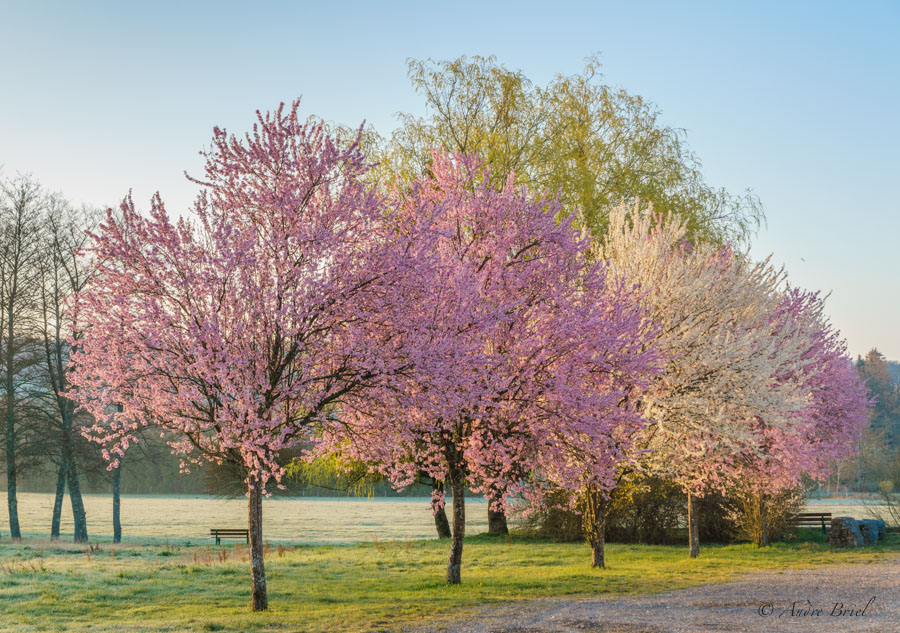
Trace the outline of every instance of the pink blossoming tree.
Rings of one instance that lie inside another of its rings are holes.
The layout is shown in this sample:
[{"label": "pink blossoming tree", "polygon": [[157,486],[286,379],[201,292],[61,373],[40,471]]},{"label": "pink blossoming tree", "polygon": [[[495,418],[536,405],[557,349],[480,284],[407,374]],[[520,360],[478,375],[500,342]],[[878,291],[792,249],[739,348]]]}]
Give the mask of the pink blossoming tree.
[{"label": "pink blossoming tree", "polygon": [[[394,218],[411,226],[426,220],[439,237],[433,251],[437,261],[428,290],[414,302],[419,309],[391,315],[404,334],[397,344],[421,351],[414,370],[403,387],[378,410],[369,403],[341,419],[352,420],[350,433],[340,428],[323,443],[388,475],[397,487],[410,484],[419,472],[449,484],[453,499],[453,533],[446,582],[460,583],[467,488],[487,495],[496,509],[505,505],[507,495],[520,489],[535,469],[573,489],[608,489],[631,436],[642,427],[642,419],[631,409],[620,406],[630,390],[640,385],[654,370],[655,354],[645,349],[643,335],[646,324],[633,289],[625,283],[608,284],[605,265],[585,261],[586,244],[566,221],[556,224],[557,202],[533,198],[509,181],[499,192],[490,186],[487,174],[473,158],[434,152],[429,174],[394,196]],[[443,495],[435,496],[435,507],[443,505]]]},{"label": "pink blossoming tree", "polygon": [[357,146],[342,147],[318,124],[300,123],[296,104],[259,117],[251,133],[239,139],[216,127],[202,180],[192,180],[203,187],[193,209],[196,219],[172,221],[158,195],[153,198],[149,218],[137,212],[129,196],[117,216],[110,211],[90,247],[98,262],[96,274],[74,300],[81,321],[90,323],[73,358],[70,395],[98,420],[87,436],[102,444],[112,467],[144,428],[157,430],[184,459],[185,468],[203,461],[236,463],[245,474],[248,497],[253,610],[267,609],[262,532],[262,500],[267,488],[284,475],[278,452],[308,440],[310,427],[322,423],[344,398],[379,385],[379,378],[402,370],[407,358],[395,360],[381,344],[381,314],[396,301],[404,271],[414,274],[410,249],[395,248],[397,240],[389,237],[379,199],[360,180],[367,167]]},{"label": "pink blossoming tree", "polygon": [[824,316],[824,300],[819,294],[788,287],[784,292],[774,318],[790,329],[803,345],[798,362],[776,377],[779,381],[792,384],[806,394],[806,404],[792,415],[788,425],[779,424],[769,416],[762,416],[757,419],[754,431],[758,438],[759,451],[739,454],[735,460],[737,486],[741,493],[753,499],[757,506],[759,521],[758,546],[768,545],[767,505],[770,497],[800,486],[804,476],[820,481],[832,473],[834,465],[851,454],[868,422],[868,409],[871,405],[865,386],[846,354],[845,343]]}]

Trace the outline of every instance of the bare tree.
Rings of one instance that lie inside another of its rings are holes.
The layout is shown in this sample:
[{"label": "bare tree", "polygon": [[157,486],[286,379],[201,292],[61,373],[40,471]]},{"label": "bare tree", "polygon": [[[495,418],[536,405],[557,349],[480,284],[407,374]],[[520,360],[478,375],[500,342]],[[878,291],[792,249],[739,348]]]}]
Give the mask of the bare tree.
[{"label": "bare tree", "polygon": [[28,382],[27,373],[34,365],[33,332],[36,289],[39,280],[38,261],[42,223],[48,200],[46,193],[34,179],[27,175],[0,181],[0,313],[0,361],[3,371],[3,421],[5,433],[5,453],[8,506],[11,538],[21,539],[17,501],[17,483],[21,461],[28,451],[28,428],[19,424],[27,421],[22,414],[24,403],[23,394]]},{"label": "bare tree", "polygon": [[65,489],[68,485],[75,527],[74,542],[86,542],[88,537],[85,511],[80,488],[79,467],[82,462],[91,463],[96,471],[98,459],[96,448],[88,445],[78,432],[77,415],[75,403],[62,395],[68,387],[67,370],[71,341],[76,345],[84,325],[68,307],[68,299],[83,287],[89,276],[89,263],[80,252],[88,238],[88,231],[96,226],[99,216],[97,212],[85,209],[76,210],[60,198],[53,198],[48,205],[44,235],[44,245],[39,263],[39,330],[43,353],[47,430],[46,436],[57,466],[57,480],[51,527],[51,539],[59,538],[60,517]]}]

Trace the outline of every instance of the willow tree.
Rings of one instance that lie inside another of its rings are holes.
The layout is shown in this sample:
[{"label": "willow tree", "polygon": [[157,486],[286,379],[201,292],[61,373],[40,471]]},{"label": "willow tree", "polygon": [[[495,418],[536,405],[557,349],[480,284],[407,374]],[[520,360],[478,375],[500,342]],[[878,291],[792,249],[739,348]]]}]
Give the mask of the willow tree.
[{"label": "willow tree", "polygon": [[564,214],[574,216],[574,223],[600,236],[606,231],[610,209],[621,201],[644,200],[660,212],[678,215],[691,239],[702,238],[719,243],[746,241],[763,218],[760,201],[748,191],[737,195],[709,185],[702,175],[700,159],[687,147],[684,131],[662,123],[659,107],[645,98],[605,84],[598,57],[588,57],[583,73],[568,76],[559,74],[544,86],[535,85],[521,70],[510,70],[491,57],[461,57],[451,61],[409,60],[409,77],[414,89],[425,99],[425,115],[400,114],[401,126],[381,147],[378,176],[387,182],[398,176],[408,179],[429,171],[431,148],[442,147],[452,152],[480,154],[494,175],[496,187],[502,186],[508,173],[514,172],[518,184],[526,184],[533,190],[560,194]]}]

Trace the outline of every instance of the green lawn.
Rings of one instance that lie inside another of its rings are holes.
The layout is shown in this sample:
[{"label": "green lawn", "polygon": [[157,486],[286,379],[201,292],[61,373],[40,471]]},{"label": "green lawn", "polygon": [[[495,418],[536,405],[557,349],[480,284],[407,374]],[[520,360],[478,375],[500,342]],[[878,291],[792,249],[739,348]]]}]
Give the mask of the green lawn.
[{"label": "green lawn", "polygon": [[437,541],[388,542],[346,546],[271,547],[266,559],[270,612],[258,614],[249,613],[249,566],[245,546],[101,544],[99,550],[87,553],[83,547],[33,540],[16,543],[0,540],[0,631],[185,631],[348,632],[390,630],[420,616],[441,617],[461,613],[478,605],[540,597],[654,592],[727,580],[753,569],[773,570],[830,563],[863,564],[900,556],[900,537],[891,535],[885,545],[854,551],[833,551],[820,540],[776,545],[759,550],[748,545],[706,546],[697,560],[687,558],[687,547],[608,545],[608,569],[591,571],[587,546],[481,536],[466,540],[462,586],[448,587],[443,581],[448,545]]}]

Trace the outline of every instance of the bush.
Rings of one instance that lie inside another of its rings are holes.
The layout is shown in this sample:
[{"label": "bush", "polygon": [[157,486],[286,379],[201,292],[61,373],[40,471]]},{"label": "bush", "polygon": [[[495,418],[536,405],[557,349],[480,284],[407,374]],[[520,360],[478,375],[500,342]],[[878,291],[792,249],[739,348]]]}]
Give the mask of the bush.
[{"label": "bush", "polygon": [[[685,497],[677,486],[665,480],[654,477],[631,478],[614,491],[609,502],[605,530],[605,541],[611,542],[657,544],[671,544],[680,541],[678,530],[684,524],[685,510]],[[539,507],[521,506],[515,513],[521,517],[520,522],[521,530],[529,535],[560,541],[575,542],[585,540],[580,513],[568,508],[568,501],[565,493],[557,492],[548,496],[546,503]]]},{"label": "bush", "polygon": [[895,526],[900,525],[900,454],[894,456],[887,479],[880,482],[877,491],[877,496],[869,505],[869,511],[872,517],[884,521],[889,525]]},{"label": "bush", "polygon": [[699,517],[699,534],[701,543],[730,543],[734,538],[734,525],[730,517],[730,513],[733,505],[731,499],[720,493],[712,492],[696,499],[696,505]]},{"label": "bush", "polygon": [[624,482],[613,492],[606,521],[606,539],[611,542],[657,544],[672,544],[680,541],[679,528],[684,524],[686,516],[686,498],[678,486],[671,482],[657,477],[641,477],[630,479]]},{"label": "bush", "polygon": [[563,542],[576,542],[584,540],[581,515],[567,507],[568,500],[566,494],[560,491],[548,495],[545,503],[539,506],[520,505],[510,512],[519,519],[520,530],[528,535]]},{"label": "bush", "polygon": [[[791,533],[789,518],[803,510],[806,489],[800,488],[777,494],[755,495],[742,488],[735,488],[726,494],[710,493],[696,499],[701,543],[728,543],[737,540],[749,541],[759,546],[787,538]],[[686,542],[686,496],[676,483],[657,477],[633,477],[624,481],[611,495],[605,526],[606,542],[653,544],[673,544]],[[566,494],[558,492],[550,495],[541,507],[520,506],[515,512],[520,518],[521,530],[529,535],[559,541],[577,542],[584,539],[580,513],[568,508]]]},{"label": "bush", "polygon": [[798,488],[775,494],[757,493],[739,489],[733,491],[730,495],[730,508],[727,517],[732,526],[732,536],[738,540],[747,540],[759,547],[765,546],[774,541],[783,540],[791,534],[790,518],[801,512],[805,504],[805,488]]}]

